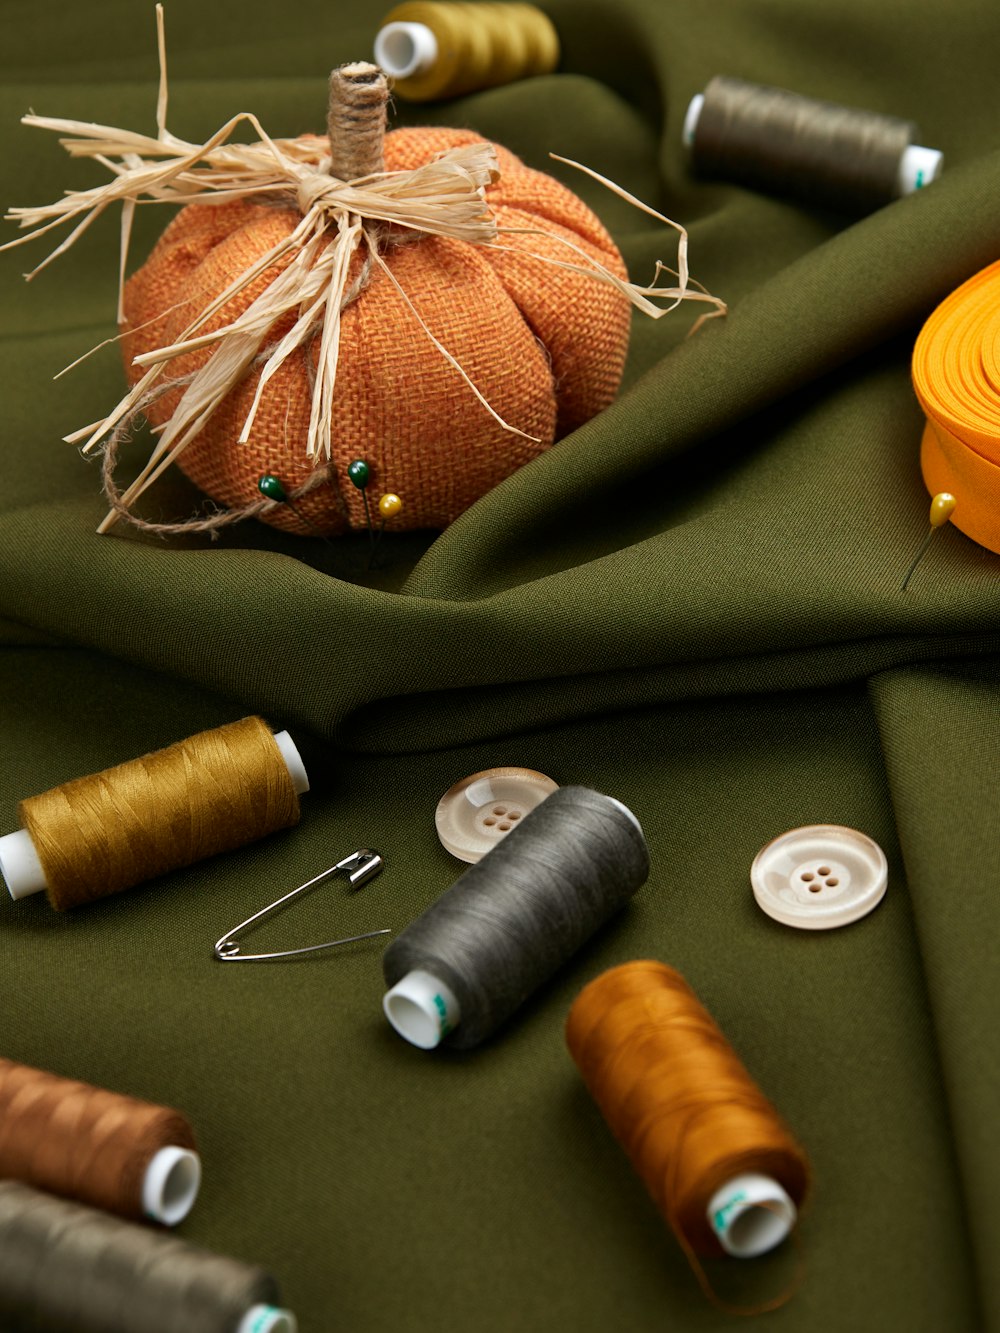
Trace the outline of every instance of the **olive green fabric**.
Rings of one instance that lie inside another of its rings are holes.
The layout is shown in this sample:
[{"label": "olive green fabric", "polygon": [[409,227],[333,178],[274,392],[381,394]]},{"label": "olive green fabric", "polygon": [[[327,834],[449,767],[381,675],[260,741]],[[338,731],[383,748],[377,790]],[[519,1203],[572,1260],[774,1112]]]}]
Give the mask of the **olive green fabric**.
[{"label": "olive green fabric", "polygon": [[[795,1249],[709,1273],[721,1297],[753,1305],[802,1277],[791,1303],[756,1326],[810,1333],[1000,1330],[996,1150],[1000,992],[995,977],[1000,727],[1000,561],[949,528],[938,535],[904,596],[899,582],[928,525],[908,358],[920,322],[943,295],[999,254],[996,52],[1000,15],[990,4],[797,0],[560,0],[549,7],[565,45],[560,74],[434,107],[397,106],[401,121],[470,125],[546,169],[550,150],[584,162],[690,227],[692,272],[732,310],[688,339],[691,313],[635,322],[625,393],[611,409],[489,495],[445,533],[389,538],[371,572],[364,538],[329,546],[246,525],[212,542],[94,535],[103,507],[97,473],[60,437],[101,416],[122,392],[117,350],[108,348],[53,385],[53,374],[114,331],[118,227],[107,218],[26,288],[18,276],[46,253],[44,241],[0,257],[0,410],[6,458],[0,504],[0,825],[13,829],[18,799],[254,710],[294,732],[313,781],[298,829],[63,918],[40,900],[0,904],[0,1049],[6,1056],[184,1108],[200,1134],[206,1182],[184,1237],[274,1269],[305,1333],[716,1331],[732,1321],[709,1302],[586,1094],[562,1043],[570,1001],[596,971],[633,957],[658,957],[682,969],[808,1149],[817,1179]],[[238,968],[214,963],[210,946],[227,928],[359,845],[377,846],[388,868],[356,896],[335,882],[259,935],[275,948],[409,921],[460,873],[434,837],[433,806],[452,781],[511,762],[612,793],[635,809],[650,841],[653,875],[636,900],[486,1047],[463,1056],[411,1050],[383,1022],[378,940],[298,964]],[[688,175],[679,132],[688,98],[720,72],[919,120],[923,141],[946,152],[946,174],[930,189],[858,221]],[[152,5],[7,0],[0,63],[0,170],[5,204],[42,202],[98,176],[16,121],[27,110],[151,130],[157,93]],[[254,110],[277,136],[321,126],[328,66],[368,53],[380,10],[306,0],[285,7],[172,0],[167,13],[173,132],[202,139],[238,110]],[[889,893],[876,913],[841,931],[811,934],[773,924],[752,902],[747,869],[759,846],[787,828],[818,821],[851,825],[875,837],[890,859]],[[637,280],[672,255],[672,234],[583,176],[556,168],[610,226]],[[179,476],[149,493],[147,514],[184,518],[199,498]],[[167,219],[140,209],[136,260]]]}]

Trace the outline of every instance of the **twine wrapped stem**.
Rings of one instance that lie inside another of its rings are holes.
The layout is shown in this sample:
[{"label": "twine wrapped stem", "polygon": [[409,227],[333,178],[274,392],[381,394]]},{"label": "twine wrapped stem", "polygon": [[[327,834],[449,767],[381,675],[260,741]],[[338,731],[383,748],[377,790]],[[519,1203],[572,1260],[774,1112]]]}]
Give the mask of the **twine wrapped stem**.
[{"label": "twine wrapped stem", "polygon": [[330,173],[345,183],[381,173],[384,169],[383,146],[387,123],[388,81],[381,69],[367,62],[354,62],[335,68],[330,74],[327,125],[331,157]]}]

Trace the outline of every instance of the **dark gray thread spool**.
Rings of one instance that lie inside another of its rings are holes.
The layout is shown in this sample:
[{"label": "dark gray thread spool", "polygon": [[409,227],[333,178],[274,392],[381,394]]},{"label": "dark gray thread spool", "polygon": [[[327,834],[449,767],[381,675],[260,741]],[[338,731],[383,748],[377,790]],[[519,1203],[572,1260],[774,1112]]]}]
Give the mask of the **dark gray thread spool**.
[{"label": "dark gray thread spool", "polygon": [[857,214],[870,212],[931,182],[941,170],[942,154],[913,143],[918,131],[913,122],[816,100],[778,88],[758,86],[738,79],[717,75],[690,105],[683,135],[691,150],[693,167],[699,175],[719,178],[796,197],[807,202]]},{"label": "dark gray thread spool", "polygon": [[649,854],[637,819],[618,801],[583,787],[559,787],[392,942],[382,960],[389,989],[384,1009],[393,1027],[414,1044],[429,1049],[443,1040],[465,1050],[486,1039],[606,921],[637,891],[649,875]]},{"label": "dark gray thread spool", "polygon": [[0,1182],[0,1327],[7,1333],[296,1333],[296,1320],[278,1306],[277,1282],[264,1271],[196,1247],[163,1232],[150,1230],[82,1205],[49,1196],[17,1182]]}]

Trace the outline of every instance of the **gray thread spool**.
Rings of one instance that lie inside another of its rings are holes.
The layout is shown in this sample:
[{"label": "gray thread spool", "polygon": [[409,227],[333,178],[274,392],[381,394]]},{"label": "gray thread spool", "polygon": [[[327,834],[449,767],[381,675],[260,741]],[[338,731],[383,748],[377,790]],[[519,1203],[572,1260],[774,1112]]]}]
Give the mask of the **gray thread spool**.
[{"label": "gray thread spool", "polygon": [[163,1232],[152,1231],[82,1205],[49,1196],[15,1181],[0,1182],[0,1317],[0,1328],[21,1333],[186,1333],[296,1333],[296,1321],[289,1312],[276,1308],[279,1295],[275,1280],[262,1270],[196,1247]]},{"label": "gray thread spool", "polygon": [[691,102],[685,122],[684,138],[691,150],[693,166],[699,175],[722,178],[754,188],[764,188],[843,211],[865,214],[929,183],[941,172],[942,153],[913,144],[918,129],[912,122],[816,100],[778,88],[765,87],[719,75]]},{"label": "gray thread spool", "polygon": [[383,972],[390,988],[383,1004],[390,1023],[410,1042],[429,1050],[443,1040],[456,1048],[472,1048],[490,1035],[606,921],[639,889],[649,873],[648,851],[637,819],[618,801],[583,787],[559,787],[391,943],[383,958]]}]

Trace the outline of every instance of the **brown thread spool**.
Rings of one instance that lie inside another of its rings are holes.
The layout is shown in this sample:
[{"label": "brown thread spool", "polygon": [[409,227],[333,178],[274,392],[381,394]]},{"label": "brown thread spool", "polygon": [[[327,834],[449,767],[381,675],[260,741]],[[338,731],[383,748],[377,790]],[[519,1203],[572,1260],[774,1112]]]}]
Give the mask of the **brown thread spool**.
[{"label": "brown thread spool", "polygon": [[200,1182],[200,1166],[192,1126],[180,1112],[0,1058],[0,1178],[12,1179],[134,1219],[150,1217],[169,1226],[181,1222],[193,1206]]},{"label": "brown thread spool", "polygon": [[296,747],[285,731],[275,736],[260,718],[251,717],[194,736],[165,749],[87,777],[80,778],[21,802],[18,811],[23,830],[0,838],[0,868],[15,899],[44,889],[56,911],[92,902],[156,876],[246,844],[299,821],[298,795],[308,790],[308,780]]},{"label": "brown thread spool", "polygon": [[375,42],[375,60],[393,80],[393,91],[406,100],[425,101],[454,97],[554,71],[559,59],[559,38],[549,17],[533,5],[520,3],[440,3],[435,0],[412,0],[393,9],[384,19]]},{"label": "brown thread spool", "polygon": [[812,99],[784,89],[760,86],[735,78],[717,76],[690,102],[683,134],[697,173],[780,193],[845,212],[868,213],[935,180],[943,164],[942,153],[913,143],[918,127],[901,119]]},{"label": "brown thread spool", "polygon": [[606,972],[584,987],[571,1008],[566,1027],[567,1045],[604,1117],[678,1239],[708,1293],[712,1294],[695,1256],[719,1256],[725,1252],[747,1258],[773,1248],[790,1230],[809,1186],[809,1162],[776,1111],[753,1081],[721,1031],[678,971],[658,962],[637,960]]}]

